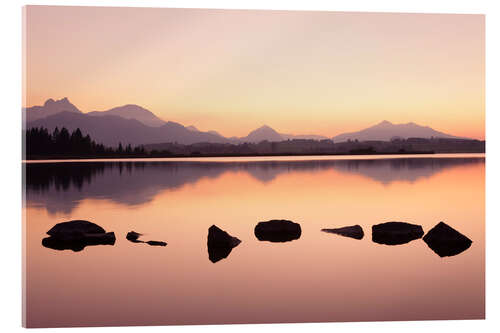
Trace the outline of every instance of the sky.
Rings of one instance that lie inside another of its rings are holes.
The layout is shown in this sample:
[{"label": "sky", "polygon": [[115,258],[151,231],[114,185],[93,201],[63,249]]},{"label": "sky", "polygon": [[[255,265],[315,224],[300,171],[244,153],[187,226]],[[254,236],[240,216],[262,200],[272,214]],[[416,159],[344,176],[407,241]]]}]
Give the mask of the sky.
[{"label": "sky", "polygon": [[244,136],[254,129],[265,124],[283,133],[324,135],[330,137],[345,132],[356,131],[386,120],[396,123],[416,122],[453,135],[485,139],[485,73],[484,16],[475,14],[416,14],[309,11],[278,11],[101,7],[27,6],[25,12],[24,48],[25,75],[24,106],[42,105],[48,98],[59,99],[65,96],[83,112],[100,111],[126,104],[137,104],[151,111],[162,119],[195,126],[202,131],[215,130],[225,136]]}]

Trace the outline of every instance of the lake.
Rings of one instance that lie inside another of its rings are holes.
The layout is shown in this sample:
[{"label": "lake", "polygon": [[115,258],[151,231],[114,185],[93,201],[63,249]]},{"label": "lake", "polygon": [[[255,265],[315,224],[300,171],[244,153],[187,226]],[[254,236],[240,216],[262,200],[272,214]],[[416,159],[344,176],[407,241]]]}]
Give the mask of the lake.
[{"label": "lake", "polygon": [[[485,315],[485,154],[430,155],[269,157],[69,161],[26,163],[26,186],[24,212],[25,276],[24,298],[26,326],[32,327],[253,323],[457,319],[482,319]],[[403,221],[421,225],[425,233],[442,220],[472,240],[472,246],[456,256],[440,257],[421,239],[393,246],[372,242],[371,225],[389,221]],[[56,223],[76,219],[91,221],[116,234],[115,245],[86,246],[82,251],[56,250],[41,246],[47,231]],[[300,224],[302,231],[299,239],[282,243],[259,241],[254,234],[256,223],[273,219],[287,219]],[[242,241],[227,257],[216,262],[210,261],[207,250],[208,228],[214,224]],[[357,224],[364,228],[365,237],[360,240],[322,232],[321,228],[335,228]],[[143,239],[166,241],[166,247],[129,242],[124,236],[131,230],[144,234]]]}]

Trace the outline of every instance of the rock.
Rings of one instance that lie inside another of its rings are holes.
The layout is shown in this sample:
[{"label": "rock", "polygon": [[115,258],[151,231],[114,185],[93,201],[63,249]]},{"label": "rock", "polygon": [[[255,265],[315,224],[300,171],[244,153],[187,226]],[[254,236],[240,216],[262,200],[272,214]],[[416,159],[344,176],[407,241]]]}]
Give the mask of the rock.
[{"label": "rock", "polygon": [[88,221],[80,220],[73,220],[71,221],[58,223],[47,232],[48,235],[60,238],[65,238],[65,239],[73,237],[78,239],[84,235],[93,234],[102,234],[106,232],[103,228],[98,225]]},{"label": "rock", "polygon": [[166,242],[160,241],[153,241],[155,240],[145,241],[139,240],[138,238],[143,235],[134,231],[131,231],[127,233],[126,238],[128,240],[135,243],[145,243],[152,246],[166,246],[167,244]]},{"label": "rock", "polygon": [[454,256],[461,253],[466,250],[471,246],[472,242],[469,238],[462,234],[443,222],[440,222],[430,230],[427,233],[423,238],[424,242],[437,254],[441,257]]},{"label": "rock", "polygon": [[132,242],[141,243],[144,241],[139,241],[138,238],[143,235],[134,231],[131,231],[127,233],[126,238],[128,240]]},{"label": "rock", "polygon": [[337,234],[342,236],[354,238],[359,240],[363,238],[364,237],[364,233],[362,227],[358,225],[353,225],[355,226],[348,226],[339,228],[331,229],[322,229],[321,231],[329,233]]},{"label": "rock", "polygon": [[71,233],[67,234],[63,233],[58,233],[57,236],[52,236],[42,239],[42,244],[44,247],[56,250],[72,250],[76,252],[83,250],[86,246],[99,245],[114,245],[116,238],[114,232],[107,232],[99,233],[79,234],[78,238],[76,233]]},{"label": "rock", "polygon": [[207,245],[209,257],[209,260],[214,263],[218,261],[227,257],[231,252],[234,247],[238,246],[241,242],[239,239],[230,235],[213,224],[208,230]]},{"label": "rock", "polygon": [[301,234],[301,228],[299,224],[291,221],[285,220],[271,220],[264,222],[259,222],[256,226],[254,230],[255,235],[260,241],[281,242],[285,242],[294,240],[300,238]]},{"label": "rock", "polygon": [[146,242],[148,245],[155,246],[166,246],[167,244],[166,242],[160,241],[148,241]]},{"label": "rock", "polygon": [[404,222],[388,222],[372,226],[372,238],[373,242],[381,244],[392,245],[398,245],[407,243],[413,240],[421,238],[424,234],[423,230],[421,226]]}]

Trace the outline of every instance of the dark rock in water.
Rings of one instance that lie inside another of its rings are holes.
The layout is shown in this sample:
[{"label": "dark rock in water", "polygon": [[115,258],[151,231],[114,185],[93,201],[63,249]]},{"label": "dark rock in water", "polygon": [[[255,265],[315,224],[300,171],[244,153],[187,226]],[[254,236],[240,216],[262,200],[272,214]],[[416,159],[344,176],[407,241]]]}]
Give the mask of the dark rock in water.
[{"label": "dark rock in water", "polygon": [[407,243],[413,240],[421,238],[424,234],[423,230],[421,226],[404,222],[388,222],[372,226],[372,238],[373,242],[381,244],[392,245],[398,245]]},{"label": "dark rock in water", "polygon": [[362,227],[358,225],[353,225],[355,226],[348,226],[339,228],[329,229],[322,229],[321,231],[329,233],[337,234],[342,236],[354,238],[359,240],[363,238],[364,237],[364,233]]},{"label": "dark rock in water", "polygon": [[72,250],[76,252],[83,250],[86,246],[99,245],[114,245],[116,240],[114,232],[109,232],[107,233],[93,234],[93,233],[81,235],[80,237],[76,237],[75,234],[71,234],[71,236],[66,238],[60,234],[57,236],[52,236],[42,239],[42,245],[45,247],[56,250]]},{"label": "dark rock in water", "polygon": [[102,234],[106,232],[103,228],[98,225],[88,221],[80,220],[73,220],[71,221],[58,223],[47,232],[48,235],[60,238],[66,238],[64,239],[73,238],[79,238],[85,235],[92,234]]},{"label": "dark rock in water", "polygon": [[167,244],[166,242],[160,241],[148,241],[146,242],[148,245],[155,246],[166,246]]},{"label": "dark rock in water", "polygon": [[166,242],[160,241],[153,241],[155,240],[145,241],[139,240],[138,238],[143,235],[134,231],[131,231],[127,233],[126,238],[128,240],[135,243],[145,243],[152,246],[166,246],[167,244]]},{"label": "dark rock in water", "polygon": [[440,222],[429,231],[423,238],[424,242],[437,254],[441,257],[452,256],[459,254],[466,250],[471,246],[472,242],[469,238],[454,229],[443,222]]},{"label": "dark rock in water", "polygon": [[130,231],[132,232],[128,232],[126,236],[126,239],[132,242],[141,243],[144,241],[139,241],[138,238],[143,235],[134,231]]},{"label": "dark rock in water", "polygon": [[214,263],[218,261],[227,257],[231,252],[234,247],[238,246],[241,242],[239,239],[230,235],[213,224],[208,231],[207,245],[209,256],[209,260]]},{"label": "dark rock in water", "polygon": [[256,226],[254,230],[255,235],[260,241],[281,242],[285,242],[294,240],[300,238],[301,234],[301,228],[299,224],[291,221],[285,220],[271,220],[264,222],[259,222]]}]

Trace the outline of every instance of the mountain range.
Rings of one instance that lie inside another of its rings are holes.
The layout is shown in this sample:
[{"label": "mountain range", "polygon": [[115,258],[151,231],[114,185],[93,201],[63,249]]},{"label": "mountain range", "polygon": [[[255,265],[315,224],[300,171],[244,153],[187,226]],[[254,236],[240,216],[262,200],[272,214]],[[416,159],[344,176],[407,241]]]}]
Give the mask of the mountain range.
[{"label": "mountain range", "polygon": [[421,126],[414,123],[400,124],[395,124],[385,121],[357,132],[344,133],[331,138],[319,135],[304,135],[282,134],[270,127],[265,125],[252,131],[245,137],[234,137],[228,138],[215,131],[201,131],[192,125],[186,127],[176,122],[162,120],[150,111],[137,105],[129,104],[102,111],[82,112],[65,97],[59,100],[49,99],[41,106],[34,106],[23,109],[25,116],[27,128],[38,127],[44,127],[51,131],[58,127],[66,127],[70,132],[79,127],[82,132],[88,134],[97,142],[110,146],[116,146],[120,143],[134,145],[173,142],[184,144],[191,144],[200,142],[217,143],[235,143],[270,141],[280,141],[298,139],[304,139],[319,140],[332,139],[336,142],[352,140],[365,141],[373,140],[388,141],[395,137],[402,138],[416,137],[425,138],[437,137],[442,138],[460,138],[455,136],[438,131],[426,126]]}]

